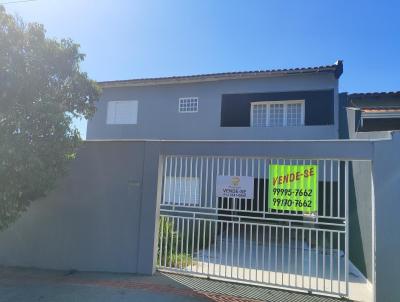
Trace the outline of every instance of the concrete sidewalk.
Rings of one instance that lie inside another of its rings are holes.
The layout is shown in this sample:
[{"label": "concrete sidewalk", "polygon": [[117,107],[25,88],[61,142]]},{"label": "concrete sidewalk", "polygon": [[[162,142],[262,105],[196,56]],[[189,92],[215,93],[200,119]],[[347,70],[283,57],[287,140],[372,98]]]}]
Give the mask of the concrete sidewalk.
[{"label": "concrete sidewalk", "polygon": [[154,302],[161,301],[208,301],[223,302],[227,301],[242,302],[248,302],[267,301],[271,302],[292,301],[329,302],[344,301],[339,299],[316,296],[280,290],[230,283],[219,281],[172,274],[158,273],[153,276],[144,276],[128,274],[94,273],[12,268],[0,267],[0,302],[22,301],[63,302],[69,301],[84,302],[105,301],[109,302],[130,301],[150,301]]}]

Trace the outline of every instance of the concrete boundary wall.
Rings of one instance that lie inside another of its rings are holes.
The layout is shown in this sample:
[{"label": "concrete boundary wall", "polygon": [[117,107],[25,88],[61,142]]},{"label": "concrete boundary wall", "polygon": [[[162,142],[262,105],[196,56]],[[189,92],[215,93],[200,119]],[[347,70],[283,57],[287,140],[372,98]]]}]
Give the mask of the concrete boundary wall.
[{"label": "concrete boundary wall", "polygon": [[71,165],[69,174],[59,181],[57,189],[42,200],[36,201],[20,219],[8,229],[0,233],[0,265],[23,266],[57,269],[72,269],[92,271],[104,271],[152,274],[155,268],[157,222],[160,194],[158,190],[160,166],[163,154],[207,155],[264,156],[284,158],[302,158],[327,159],[331,158],[364,160],[371,163],[375,194],[373,199],[372,210],[373,227],[368,231],[373,233],[371,251],[375,246],[376,252],[371,268],[376,265],[376,274],[373,281],[376,287],[377,301],[400,301],[400,295],[396,290],[400,269],[400,261],[398,257],[400,249],[400,237],[395,235],[399,227],[400,171],[399,153],[400,147],[400,134],[395,134],[391,140],[292,141],[116,141],[87,141],[82,147],[76,160]]}]

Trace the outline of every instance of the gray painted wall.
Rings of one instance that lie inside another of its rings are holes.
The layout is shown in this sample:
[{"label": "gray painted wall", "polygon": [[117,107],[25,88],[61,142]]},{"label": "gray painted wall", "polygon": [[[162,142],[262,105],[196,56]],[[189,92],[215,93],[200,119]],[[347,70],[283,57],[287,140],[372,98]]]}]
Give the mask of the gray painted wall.
[{"label": "gray painted wall", "polygon": [[[136,272],[151,273],[152,269],[141,251],[149,241],[141,238],[152,238],[146,233],[152,229],[146,229],[146,222],[141,217],[153,217],[140,212],[147,208],[142,203],[142,196],[146,197],[147,191],[142,189],[143,180],[148,178],[147,173],[143,174],[145,154],[145,143],[126,144],[114,142],[101,144],[87,143],[79,153],[77,160],[71,165],[69,175],[60,181],[57,189],[44,199],[33,203],[27,212],[13,225],[5,231],[0,233],[0,263],[4,265],[35,267],[57,269],[73,269],[94,271]],[[149,167],[151,172],[153,167]]]},{"label": "gray painted wall", "polygon": [[[372,284],[374,278],[373,271],[373,254],[372,250],[373,242],[373,236],[372,232],[373,226],[373,216],[372,191],[372,187],[371,164],[364,162],[353,162],[350,167],[349,200],[350,222],[350,259]],[[355,131],[357,122],[356,110],[342,107],[343,116],[343,120],[342,124],[345,124],[345,131],[342,131],[342,137],[354,139],[384,139],[391,138],[390,133],[384,132],[361,133]]]},{"label": "gray painted wall", "polygon": [[[290,76],[239,80],[228,80],[187,84],[161,85],[134,87],[108,88],[104,89],[100,100],[97,105],[97,111],[94,117],[88,121],[87,132],[87,139],[329,139],[338,138],[338,81],[333,74],[322,73],[320,74],[294,75]],[[334,89],[335,114],[335,125],[318,126],[263,128],[238,127],[230,128],[220,127],[221,119],[221,102],[222,94],[241,93],[276,92],[314,90],[324,90],[327,89]],[[138,111],[138,123],[134,125],[106,125],[107,102],[118,100],[139,100]],[[178,113],[178,98],[191,96],[199,98],[199,113]]]},{"label": "gray painted wall", "polygon": [[373,230],[372,222],[373,224],[372,216],[373,212],[372,197],[372,191],[371,162],[353,162],[350,167],[349,198],[349,219],[350,223],[349,232],[349,243],[350,259],[371,283],[373,282],[373,255],[372,250],[373,243],[372,228]]},{"label": "gray painted wall", "polygon": [[[355,199],[350,199],[351,205],[353,207],[351,225],[353,231],[351,235],[355,242],[351,243],[358,252],[357,254],[351,254],[352,260],[360,269],[366,273],[368,278],[375,286],[376,301],[400,301],[400,293],[397,289],[400,276],[400,261],[398,257],[400,250],[400,238],[397,234],[399,227],[399,219],[398,214],[400,210],[399,202],[400,198],[400,163],[399,159],[400,141],[400,131],[355,132],[355,127],[357,119],[356,111],[350,108],[347,112],[349,135],[351,139],[379,139],[374,144],[374,153],[372,162],[372,177],[369,177],[367,168],[359,163],[353,163],[353,174]],[[368,250],[371,245],[373,250]],[[375,260],[373,254],[375,248]],[[373,197],[370,200],[369,194]],[[375,267],[375,274],[372,273]],[[370,186],[373,190],[369,191]]]},{"label": "gray painted wall", "polygon": [[400,204],[400,163],[399,159],[400,141],[400,132],[394,133],[392,141],[385,141],[375,144],[373,166],[373,178],[375,214],[375,230],[376,238],[375,242],[376,274],[376,301],[395,302],[400,301],[399,281],[400,279],[400,241],[399,230],[400,226],[399,222]]}]

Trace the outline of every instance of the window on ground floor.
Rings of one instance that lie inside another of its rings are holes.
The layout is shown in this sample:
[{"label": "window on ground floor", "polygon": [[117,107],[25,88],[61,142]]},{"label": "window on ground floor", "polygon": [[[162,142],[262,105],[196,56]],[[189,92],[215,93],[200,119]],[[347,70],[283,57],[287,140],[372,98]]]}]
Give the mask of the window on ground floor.
[{"label": "window on ground floor", "polygon": [[165,204],[166,204],[197,205],[200,203],[200,182],[198,177],[166,177],[164,181],[164,194],[163,199]]}]

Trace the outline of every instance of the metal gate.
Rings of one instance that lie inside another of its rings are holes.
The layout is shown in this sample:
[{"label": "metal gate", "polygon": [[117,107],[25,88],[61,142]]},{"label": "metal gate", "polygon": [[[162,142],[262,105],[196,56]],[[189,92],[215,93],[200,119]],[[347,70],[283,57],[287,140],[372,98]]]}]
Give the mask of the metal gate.
[{"label": "metal gate", "polygon": [[[344,296],[348,296],[348,178],[348,170],[349,162],[335,159],[284,159],[259,157],[177,156],[163,156],[162,188],[157,263],[158,270],[227,279],[242,282],[276,286]],[[268,207],[268,168],[270,164],[293,165],[318,165],[318,210],[313,213],[304,213],[300,211],[275,210]],[[254,197],[250,199],[216,197],[216,178],[221,175],[236,176],[252,176],[254,184]]]}]

